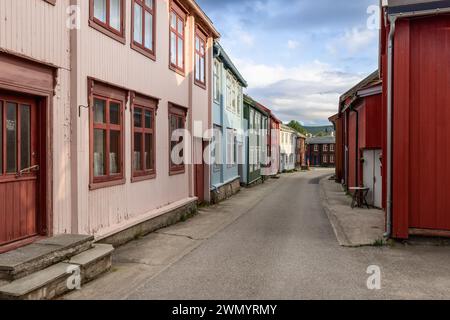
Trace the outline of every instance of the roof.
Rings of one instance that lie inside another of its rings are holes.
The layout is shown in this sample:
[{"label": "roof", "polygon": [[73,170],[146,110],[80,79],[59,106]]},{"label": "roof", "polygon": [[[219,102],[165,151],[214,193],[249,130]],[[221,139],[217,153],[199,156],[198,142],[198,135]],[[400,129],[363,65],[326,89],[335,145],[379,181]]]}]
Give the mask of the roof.
[{"label": "roof", "polygon": [[353,104],[358,98],[367,96],[381,93],[381,87],[382,81],[380,78],[379,71],[377,70],[371,74],[345,93],[340,97],[339,105],[339,111],[341,112]]},{"label": "roof", "polygon": [[294,134],[298,134],[298,132],[290,127],[286,125],[282,124],[281,123],[280,130],[287,132],[294,133]]},{"label": "roof", "polygon": [[360,82],[345,93],[340,97],[340,103],[344,102],[347,98],[351,97],[356,94],[359,90],[369,87],[375,84],[380,81],[379,73],[378,69],[371,74]]},{"label": "roof", "polygon": [[450,8],[450,1],[446,0],[383,0],[383,6],[388,8],[388,13],[394,15],[404,13],[425,11],[441,9]]},{"label": "roof", "polygon": [[214,44],[214,56],[219,58],[224,64],[234,75],[237,79],[242,85],[244,88],[248,87],[248,83],[247,82],[241,74],[236,67],[219,42],[216,41]]},{"label": "roof", "polygon": [[334,144],[336,143],[336,139],[335,136],[325,136],[323,137],[317,137],[307,138],[306,141],[307,144]]},{"label": "roof", "polygon": [[270,110],[267,109],[253,99],[249,96],[244,94],[244,103],[248,104],[248,105],[257,110],[261,113],[267,116],[270,116]]},{"label": "roof", "polygon": [[217,39],[221,36],[217,29],[215,27],[212,21],[206,14],[198,4],[195,0],[183,0],[183,3],[186,3],[195,13],[199,18],[204,25],[209,28],[212,33],[213,38]]}]

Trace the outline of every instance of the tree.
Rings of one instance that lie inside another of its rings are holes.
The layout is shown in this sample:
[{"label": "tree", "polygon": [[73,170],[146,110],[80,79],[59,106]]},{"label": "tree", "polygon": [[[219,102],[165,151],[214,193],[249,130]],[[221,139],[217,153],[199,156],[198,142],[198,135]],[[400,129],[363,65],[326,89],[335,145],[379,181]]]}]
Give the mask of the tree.
[{"label": "tree", "polygon": [[308,133],[307,130],[297,121],[293,120],[286,126],[288,126],[294,130],[300,133],[301,134],[306,135]]}]

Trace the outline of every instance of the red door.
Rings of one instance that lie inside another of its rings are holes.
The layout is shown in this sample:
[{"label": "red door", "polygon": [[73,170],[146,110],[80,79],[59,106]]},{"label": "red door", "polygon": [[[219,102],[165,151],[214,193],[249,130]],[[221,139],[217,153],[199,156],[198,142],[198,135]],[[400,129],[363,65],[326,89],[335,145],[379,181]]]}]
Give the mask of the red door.
[{"label": "red door", "polygon": [[[200,200],[197,201],[202,204],[205,200],[205,185],[204,181],[205,177],[205,165],[203,159],[203,151],[202,154],[202,163],[200,164],[195,164],[195,193],[196,197]],[[204,151],[206,147],[206,143],[203,143],[202,149]]]},{"label": "red door", "polygon": [[0,94],[0,247],[33,237],[37,235],[38,211],[38,188],[39,174],[38,151],[37,106],[35,100],[25,97],[4,95]]}]

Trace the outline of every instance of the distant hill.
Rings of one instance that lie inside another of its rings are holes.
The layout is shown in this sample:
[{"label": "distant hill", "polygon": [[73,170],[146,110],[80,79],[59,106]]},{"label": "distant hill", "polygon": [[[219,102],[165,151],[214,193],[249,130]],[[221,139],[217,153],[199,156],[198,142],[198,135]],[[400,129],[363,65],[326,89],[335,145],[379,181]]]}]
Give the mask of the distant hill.
[{"label": "distant hill", "polygon": [[306,131],[314,136],[320,133],[326,134],[329,135],[334,131],[334,127],[331,125],[327,126],[304,126],[304,128]]}]

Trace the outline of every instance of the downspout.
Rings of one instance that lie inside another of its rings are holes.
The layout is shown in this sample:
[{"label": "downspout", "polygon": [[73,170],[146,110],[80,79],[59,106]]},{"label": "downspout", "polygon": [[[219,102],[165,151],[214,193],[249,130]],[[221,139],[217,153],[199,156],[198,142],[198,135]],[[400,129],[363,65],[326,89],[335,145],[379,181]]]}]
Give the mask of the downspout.
[{"label": "downspout", "polygon": [[392,235],[392,137],[393,129],[392,125],[393,95],[393,63],[394,39],[397,17],[394,16],[389,17],[390,25],[390,30],[388,44],[388,67],[387,76],[388,80],[387,89],[387,141],[386,170],[387,170],[386,193],[387,200],[386,209],[386,221],[387,219],[385,237],[390,238]]},{"label": "downspout", "polygon": [[359,112],[356,108],[352,110],[356,113],[356,133],[355,152],[355,177],[355,187],[359,187],[359,168],[360,164],[359,149]]}]

